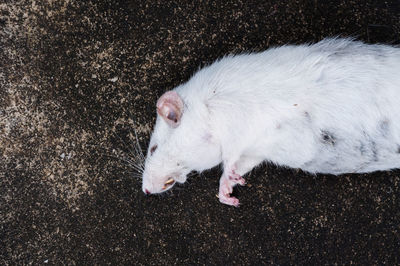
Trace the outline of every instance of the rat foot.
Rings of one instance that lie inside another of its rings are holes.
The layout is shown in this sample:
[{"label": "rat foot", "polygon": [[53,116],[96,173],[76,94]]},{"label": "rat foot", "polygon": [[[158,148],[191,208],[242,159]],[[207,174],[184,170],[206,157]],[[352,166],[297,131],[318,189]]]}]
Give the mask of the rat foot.
[{"label": "rat foot", "polygon": [[237,207],[239,206],[239,201],[237,198],[229,196],[232,192],[233,185],[231,184],[230,180],[223,175],[220,180],[220,184],[218,197],[220,202],[225,204]]},{"label": "rat foot", "polygon": [[231,196],[232,190],[233,192],[233,187],[238,184],[242,186],[246,184],[245,180],[241,175],[236,172],[237,171],[237,167],[236,163],[232,164],[228,163],[224,163],[224,172],[220,180],[219,193],[218,197],[219,197],[220,202],[229,205],[237,207],[239,206],[239,200],[236,198]]}]

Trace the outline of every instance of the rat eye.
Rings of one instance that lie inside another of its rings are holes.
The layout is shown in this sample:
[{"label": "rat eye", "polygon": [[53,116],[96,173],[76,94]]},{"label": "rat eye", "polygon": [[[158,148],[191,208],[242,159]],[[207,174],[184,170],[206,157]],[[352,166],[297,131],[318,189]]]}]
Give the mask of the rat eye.
[{"label": "rat eye", "polygon": [[153,154],[157,148],[157,145],[155,145],[151,147],[150,151],[150,155],[154,155]]}]

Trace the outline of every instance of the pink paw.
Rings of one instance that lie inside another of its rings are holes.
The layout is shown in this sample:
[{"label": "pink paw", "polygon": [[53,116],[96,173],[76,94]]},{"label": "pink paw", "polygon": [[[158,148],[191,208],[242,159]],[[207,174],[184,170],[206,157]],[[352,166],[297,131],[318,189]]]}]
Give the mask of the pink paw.
[{"label": "pink paw", "polygon": [[229,196],[232,193],[233,189],[230,181],[224,177],[222,177],[220,181],[220,185],[218,199],[219,197],[220,202],[225,204],[237,207],[239,206],[239,201],[237,198]]},{"label": "pink paw", "polygon": [[234,197],[228,196],[230,195],[222,194],[220,193],[218,196],[219,200],[221,203],[236,207],[240,206],[238,205],[240,204],[238,199]]}]

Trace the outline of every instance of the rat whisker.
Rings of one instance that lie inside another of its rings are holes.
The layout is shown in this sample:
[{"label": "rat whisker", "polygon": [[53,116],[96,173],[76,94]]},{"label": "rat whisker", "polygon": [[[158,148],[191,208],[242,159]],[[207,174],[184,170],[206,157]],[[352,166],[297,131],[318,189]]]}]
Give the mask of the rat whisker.
[{"label": "rat whisker", "polygon": [[139,169],[143,170],[145,169],[141,166],[143,165],[138,164],[138,163],[127,158],[121,158],[123,159],[127,162],[136,167]]},{"label": "rat whisker", "polygon": [[139,169],[140,169],[144,170],[143,169],[136,161],[132,161],[131,159],[123,157],[116,157],[119,158],[119,159],[124,161],[126,162],[133,166],[135,166]]},{"label": "rat whisker", "polygon": [[136,178],[141,179],[142,179],[142,175],[136,172],[132,172],[131,175]]},{"label": "rat whisker", "polygon": [[136,151],[135,153],[133,149],[130,149],[134,147],[131,144],[131,148],[129,148],[130,146],[126,144],[126,142],[117,134],[115,134],[126,147],[128,147],[128,150],[129,152],[132,156],[135,161],[130,160],[126,158],[123,158],[115,157],[122,160],[125,160],[127,163],[138,171],[142,173],[144,170],[144,160],[141,153],[136,149],[134,150]]},{"label": "rat whisker", "polygon": [[117,159],[123,161],[127,165],[134,169],[140,173],[143,173],[144,169],[141,168],[135,164],[135,163],[128,159],[119,157],[117,156],[106,154],[106,156]]},{"label": "rat whisker", "polygon": [[[132,123],[134,124],[133,129],[134,133],[136,142],[136,146],[135,148],[138,153],[138,154],[141,158],[143,161],[144,163],[145,159],[145,156],[143,152],[143,150],[140,144],[136,128],[136,123],[134,122]],[[132,116],[133,115],[129,112],[128,116]],[[135,121],[134,117],[133,120],[134,121]]]},{"label": "rat whisker", "polygon": [[142,173],[142,170],[136,167],[136,166],[126,162],[123,162],[123,163],[132,169],[139,173]]},{"label": "rat whisker", "polygon": [[145,158],[145,157],[141,146],[139,141],[136,129],[134,127],[133,131],[134,130],[136,142],[136,145],[139,151],[139,155],[140,154],[142,159],[143,159],[144,162]]},{"label": "rat whisker", "polygon": [[[134,153],[131,154],[135,156],[132,158],[127,157],[122,150],[118,150],[100,146],[99,144],[86,143],[85,146],[90,147],[97,149],[99,149],[103,151],[103,155],[110,158],[116,159],[123,162],[123,165],[125,165],[130,169],[129,174],[134,176],[134,177],[138,179],[142,179],[142,175],[144,171],[144,164],[142,158],[142,157],[139,152],[135,155]],[[118,137],[122,142],[124,142],[119,136]]]},{"label": "rat whisker", "polygon": [[[132,151],[134,148],[135,153],[135,157],[137,157],[144,161],[144,158],[142,153],[141,148],[138,142],[138,140],[136,137],[136,141],[134,146],[131,141],[130,144]],[[131,135],[131,133],[129,133],[130,140],[132,138]],[[135,133],[136,135],[136,132],[134,129]]]},{"label": "rat whisker", "polygon": [[125,161],[128,163],[129,167],[130,166],[138,171],[138,172],[143,173],[144,169],[140,168],[141,167],[128,160]]},{"label": "rat whisker", "polygon": [[132,168],[128,166],[129,168],[129,170],[125,172],[128,173],[129,176],[133,176],[133,177],[138,179],[142,179],[142,173],[138,172],[137,170]]},{"label": "rat whisker", "polygon": [[119,135],[115,133],[114,135],[117,136],[124,145],[126,147],[127,147],[128,150],[131,155],[136,158],[138,155],[139,157],[139,153],[136,149],[136,154],[135,151],[131,148],[134,148],[131,143],[129,146]]},{"label": "rat whisker", "polygon": [[[135,154],[132,150],[128,148],[129,151],[132,156],[132,159],[131,159],[125,155],[119,155],[118,152],[120,153],[124,153],[121,150],[117,151],[114,148],[112,152],[113,153],[117,153],[117,156],[113,155],[109,155],[109,157],[115,158],[119,160],[123,161],[131,168],[135,170],[141,174],[144,170],[144,165],[143,160],[139,157],[141,157],[139,152]],[[115,134],[120,140],[121,141],[127,146],[126,143],[119,135]]]}]

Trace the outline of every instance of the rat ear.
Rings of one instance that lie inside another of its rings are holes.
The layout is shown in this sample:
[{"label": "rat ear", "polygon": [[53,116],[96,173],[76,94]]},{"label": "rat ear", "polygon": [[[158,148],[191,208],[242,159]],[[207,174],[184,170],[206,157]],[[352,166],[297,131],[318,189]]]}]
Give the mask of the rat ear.
[{"label": "rat ear", "polygon": [[168,125],[174,128],[176,128],[180,123],[183,111],[183,102],[180,96],[174,91],[167,91],[158,99],[157,104],[157,113],[166,121]]}]

